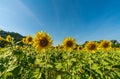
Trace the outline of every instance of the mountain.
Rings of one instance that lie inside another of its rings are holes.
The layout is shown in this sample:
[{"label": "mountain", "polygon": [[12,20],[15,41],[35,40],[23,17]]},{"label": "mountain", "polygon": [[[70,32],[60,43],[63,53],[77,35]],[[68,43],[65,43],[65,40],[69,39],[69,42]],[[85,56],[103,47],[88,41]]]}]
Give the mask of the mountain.
[{"label": "mountain", "polygon": [[6,38],[7,35],[9,35],[14,38],[14,40],[15,42],[20,41],[21,41],[23,37],[26,37],[21,35],[21,34],[13,32],[9,32],[2,30],[0,30],[0,36],[4,38]]}]

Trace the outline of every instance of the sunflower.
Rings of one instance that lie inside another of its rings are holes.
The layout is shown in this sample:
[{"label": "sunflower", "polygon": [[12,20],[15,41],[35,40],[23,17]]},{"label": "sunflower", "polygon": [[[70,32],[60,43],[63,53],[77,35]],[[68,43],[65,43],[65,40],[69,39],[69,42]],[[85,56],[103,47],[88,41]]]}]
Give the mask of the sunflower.
[{"label": "sunflower", "polygon": [[112,42],[106,40],[102,40],[99,46],[99,48],[105,50],[109,50],[111,48],[112,44]]},{"label": "sunflower", "polygon": [[90,41],[86,43],[85,48],[86,50],[92,53],[96,53],[94,52],[96,51],[98,46],[97,42],[91,41]]},{"label": "sunflower", "polygon": [[69,51],[70,51],[74,49],[76,45],[76,43],[75,39],[71,38],[72,37],[68,37],[64,39],[62,45],[64,50]]},{"label": "sunflower", "polygon": [[11,42],[12,41],[12,37],[9,35],[7,35],[6,40],[7,42]]},{"label": "sunflower", "polygon": [[33,42],[33,38],[31,36],[27,36],[25,39],[25,42],[28,44],[32,44]]},{"label": "sunflower", "polygon": [[77,45],[77,50],[79,51],[83,49],[83,46],[79,45],[78,47]]},{"label": "sunflower", "polygon": [[45,52],[46,49],[52,46],[52,41],[50,36],[45,32],[37,32],[33,40],[33,45],[37,51],[41,52]]},{"label": "sunflower", "polygon": [[22,43],[25,44],[26,44],[26,38],[22,38]]}]

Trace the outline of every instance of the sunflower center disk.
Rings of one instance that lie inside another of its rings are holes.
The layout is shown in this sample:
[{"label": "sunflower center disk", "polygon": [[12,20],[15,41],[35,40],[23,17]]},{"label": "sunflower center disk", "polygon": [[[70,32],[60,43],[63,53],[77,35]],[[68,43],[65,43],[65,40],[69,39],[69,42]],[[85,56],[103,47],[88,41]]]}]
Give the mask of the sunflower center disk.
[{"label": "sunflower center disk", "polygon": [[109,46],[108,43],[106,43],[102,46],[105,48],[107,48]]},{"label": "sunflower center disk", "polygon": [[73,46],[73,42],[69,41],[67,43],[67,47],[72,47]]},{"label": "sunflower center disk", "polygon": [[79,47],[79,50],[83,49],[81,48],[83,47]]},{"label": "sunflower center disk", "polygon": [[29,38],[28,41],[31,42],[32,40],[32,38]]},{"label": "sunflower center disk", "polygon": [[7,40],[10,41],[11,41],[11,37],[8,37]]},{"label": "sunflower center disk", "polygon": [[93,44],[92,44],[89,49],[91,50],[95,50],[96,48],[97,47]]},{"label": "sunflower center disk", "polygon": [[48,44],[48,40],[45,38],[44,38],[40,40],[40,46],[42,47],[46,47]]}]

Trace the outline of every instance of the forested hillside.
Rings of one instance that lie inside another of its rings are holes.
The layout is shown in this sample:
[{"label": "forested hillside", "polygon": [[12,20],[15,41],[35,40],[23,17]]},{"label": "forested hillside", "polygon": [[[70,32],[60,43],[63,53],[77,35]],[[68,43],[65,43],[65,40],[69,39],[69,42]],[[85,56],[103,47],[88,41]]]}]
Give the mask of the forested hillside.
[{"label": "forested hillside", "polygon": [[9,35],[14,38],[15,43],[17,41],[19,41],[23,39],[21,38],[25,37],[20,34],[15,32],[9,32],[2,30],[0,30],[0,36],[4,38],[6,38],[7,35]]}]

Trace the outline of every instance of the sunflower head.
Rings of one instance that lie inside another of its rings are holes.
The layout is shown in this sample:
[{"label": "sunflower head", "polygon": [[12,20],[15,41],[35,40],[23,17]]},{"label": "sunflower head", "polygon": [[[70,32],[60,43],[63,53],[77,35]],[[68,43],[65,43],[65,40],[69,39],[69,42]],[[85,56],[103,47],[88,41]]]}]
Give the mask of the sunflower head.
[{"label": "sunflower head", "polygon": [[37,32],[33,40],[33,45],[37,51],[42,52],[43,52],[47,49],[52,46],[52,41],[50,36],[45,32]]},{"label": "sunflower head", "polygon": [[31,36],[27,36],[25,39],[26,43],[28,44],[32,44],[33,42],[33,38]]},{"label": "sunflower head", "polygon": [[106,40],[102,40],[99,47],[101,48],[99,49],[109,50],[111,48],[112,44],[112,42]]},{"label": "sunflower head", "polygon": [[7,35],[6,40],[7,42],[11,42],[12,41],[12,37],[9,35]]},{"label": "sunflower head", "polygon": [[86,50],[90,52],[95,53],[95,51],[96,51],[98,46],[97,42],[90,41],[86,43],[85,48]]},{"label": "sunflower head", "polygon": [[22,38],[22,43],[25,44],[26,44],[26,38]]},{"label": "sunflower head", "polygon": [[70,37],[66,38],[63,40],[63,41],[62,45],[64,49],[64,50],[69,51],[73,50],[75,48],[76,44],[76,43],[75,39],[74,39]]},{"label": "sunflower head", "polygon": [[77,45],[77,50],[80,51],[83,49],[83,46],[79,45],[78,47]]}]

